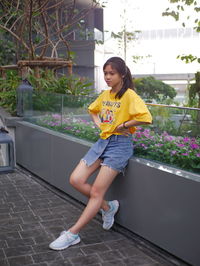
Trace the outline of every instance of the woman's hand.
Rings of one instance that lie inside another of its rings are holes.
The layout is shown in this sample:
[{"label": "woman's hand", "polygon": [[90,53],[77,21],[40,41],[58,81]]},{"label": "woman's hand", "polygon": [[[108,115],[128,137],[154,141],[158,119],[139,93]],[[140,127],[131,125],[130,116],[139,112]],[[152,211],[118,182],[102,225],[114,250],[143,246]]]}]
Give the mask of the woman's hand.
[{"label": "woman's hand", "polygon": [[130,132],[128,128],[124,128],[123,122],[122,124],[118,125],[114,131],[114,132],[118,133],[122,133],[120,134],[127,136],[131,133]]}]

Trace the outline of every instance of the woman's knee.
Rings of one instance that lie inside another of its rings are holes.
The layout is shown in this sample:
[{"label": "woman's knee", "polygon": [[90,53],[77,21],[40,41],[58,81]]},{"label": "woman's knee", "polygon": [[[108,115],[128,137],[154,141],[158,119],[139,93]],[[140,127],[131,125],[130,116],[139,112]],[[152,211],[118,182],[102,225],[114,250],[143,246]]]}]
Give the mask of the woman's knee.
[{"label": "woman's knee", "polygon": [[90,197],[93,198],[103,198],[103,194],[100,188],[96,186],[93,185],[90,191]]},{"label": "woman's knee", "polygon": [[78,174],[72,173],[70,177],[69,181],[72,186],[76,188],[77,187],[78,187],[83,184],[83,183],[79,177],[76,175]]}]

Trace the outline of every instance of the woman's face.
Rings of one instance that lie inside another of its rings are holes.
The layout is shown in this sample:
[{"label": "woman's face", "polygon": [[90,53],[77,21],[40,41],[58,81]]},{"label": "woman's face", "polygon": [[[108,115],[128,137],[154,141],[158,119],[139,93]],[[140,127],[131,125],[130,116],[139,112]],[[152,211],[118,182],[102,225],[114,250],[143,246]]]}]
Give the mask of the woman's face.
[{"label": "woman's face", "polygon": [[104,78],[108,86],[114,88],[119,88],[120,90],[123,82],[122,81],[122,77],[114,68],[113,69],[111,65],[107,65],[104,69]]}]

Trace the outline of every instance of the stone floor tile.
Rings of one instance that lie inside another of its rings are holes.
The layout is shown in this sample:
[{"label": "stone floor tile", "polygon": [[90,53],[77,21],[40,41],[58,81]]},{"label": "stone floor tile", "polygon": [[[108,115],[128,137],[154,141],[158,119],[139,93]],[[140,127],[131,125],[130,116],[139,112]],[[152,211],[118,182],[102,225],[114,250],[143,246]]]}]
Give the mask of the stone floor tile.
[{"label": "stone floor tile", "polygon": [[116,231],[117,229],[106,231],[102,229],[101,215],[97,215],[97,219],[93,219],[80,233],[81,241],[78,245],[69,248],[62,251],[54,251],[49,249],[49,243],[53,241],[59,235],[61,231],[66,230],[76,221],[85,206],[73,200],[66,195],[33,176],[29,173],[17,167],[16,171],[5,175],[1,175],[0,182],[0,266],[74,266],[78,265],[82,266],[86,265],[93,266],[109,266],[113,265],[118,266],[125,265],[138,266],[155,266],[172,266],[164,259],[159,257],[158,252],[154,254],[145,246],[140,247],[139,243]]},{"label": "stone floor tile", "polygon": [[0,258],[0,265],[3,266],[9,266],[8,261],[5,259]]},{"label": "stone floor tile", "polygon": [[91,254],[100,252],[100,253],[102,252],[109,251],[109,248],[103,243],[97,243],[99,244],[94,244],[81,247],[81,250],[86,254]]},{"label": "stone floor tile", "polygon": [[3,250],[4,249],[0,249],[0,258],[2,259],[6,258],[5,257]]},{"label": "stone floor tile", "polygon": [[20,238],[20,234],[18,232],[14,232],[2,233],[1,231],[0,235],[0,239],[2,240],[6,240],[11,239],[9,240],[15,239],[19,239]]},{"label": "stone floor tile", "polygon": [[68,249],[66,249],[62,251],[60,251],[61,254],[64,259],[68,258],[69,259],[75,257],[84,256],[84,254],[80,247],[74,246],[76,247],[72,247]]},{"label": "stone floor tile", "polygon": [[8,239],[6,241],[8,245],[8,247],[17,247],[26,246],[33,245],[34,243],[33,239],[31,238],[25,238],[23,239],[16,239],[12,240]]},{"label": "stone floor tile", "polygon": [[45,262],[40,263],[28,264],[28,266],[48,266],[50,265]]},{"label": "stone floor tile", "polygon": [[0,231],[1,233],[5,233],[16,232],[21,230],[21,228],[19,224],[15,224],[17,225],[4,225],[0,226]]},{"label": "stone floor tile", "polygon": [[26,265],[33,264],[33,261],[31,256],[18,256],[16,257],[8,258],[9,266],[24,266]]},{"label": "stone floor tile", "polygon": [[44,229],[40,227],[39,228],[31,230],[27,230],[21,231],[19,232],[22,239],[23,238],[30,238],[35,236],[46,235],[46,233]]},{"label": "stone floor tile", "polygon": [[10,219],[6,219],[0,220],[0,226],[8,225],[12,225],[21,224],[22,223],[22,219],[20,218],[8,218]]},{"label": "stone floor tile", "polygon": [[89,235],[87,236],[81,236],[81,240],[85,245],[92,244],[100,243],[102,242],[102,238],[98,235],[94,236],[96,235]]},{"label": "stone floor tile", "polygon": [[49,244],[51,242],[47,242],[49,243],[38,244],[32,246],[32,248],[34,251],[34,253],[36,253],[49,252],[50,251],[49,246]]},{"label": "stone floor tile", "polygon": [[86,266],[97,263],[100,263],[100,261],[99,257],[95,254],[91,255],[85,256],[81,256],[74,258],[69,259],[72,263],[72,265],[81,266]]},{"label": "stone floor tile", "polygon": [[48,243],[52,242],[52,237],[50,235],[44,234],[46,235],[34,236],[33,237],[35,243],[41,245],[39,244],[43,244],[46,243],[48,246]]},{"label": "stone floor tile", "polygon": [[0,240],[0,250],[2,248],[6,248],[7,246],[7,244],[5,240]]},{"label": "stone floor tile", "polygon": [[25,230],[29,230],[40,229],[41,228],[41,224],[39,222],[39,220],[33,223],[23,224],[21,224],[21,226],[22,230],[27,231]]},{"label": "stone floor tile", "polygon": [[47,251],[49,252],[44,252],[33,255],[32,256],[34,262],[37,263],[42,262],[57,261],[62,259],[62,257],[60,253],[56,251]]},{"label": "stone floor tile", "polygon": [[8,213],[4,213],[6,214],[0,214],[0,221],[11,218],[11,215]]},{"label": "stone floor tile", "polygon": [[60,261],[56,261],[50,262],[49,261],[48,266],[72,266],[72,262],[71,264],[68,260],[58,260]]},{"label": "stone floor tile", "polygon": [[[111,261],[104,262],[100,265],[104,266],[126,266],[126,264],[121,260],[115,259]],[[132,266],[134,266],[133,264]]]},{"label": "stone floor tile", "polygon": [[123,257],[127,258],[125,257],[130,257],[140,255],[142,256],[143,254],[145,257],[145,254],[137,248],[134,246],[130,246],[125,248],[122,246],[118,248],[118,250],[123,256]]},{"label": "stone floor tile", "polygon": [[124,263],[131,266],[135,265],[140,266],[155,266],[156,262],[157,261],[155,261],[148,256],[144,254],[141,254],[143,253],[137,255],[130,257],[132,256],[130,256],[122,261],[126,262]]},{"label": "stone floor tile", "polygon": [[99,255],[102,262],[103,263],[109,261],[113,261],[113,259],[115,259],[122,260],[123,258],[123,256],[117,251],[106,251],[108,252],[104,252],[100,254]]},{"label": "stone floor tile", "polygon": [[[9,214],[11,209],[11,207],[5,206],[3,206],[3,203],[0,207],[0,214]],[[5,204],[4,203],[4,205],[5,205]]]},{"label": "stone floor tile", "polygon": [[33,248],[30,246],[19,246],[21,247],[5,248],[4,251],[6,255],[6,257],[14,257],[24,255],[28,255],[33,253]]},{"label": "stone floor tile", "polygon": [[45,231],[50,234],[54,236],[53,238],[52,236],[52,240],[56,237],[57,238],[60,234],[60,233],[66,229],[66,227],[64,226],[52,226],[54,227],[49,227],[45,228]]}]

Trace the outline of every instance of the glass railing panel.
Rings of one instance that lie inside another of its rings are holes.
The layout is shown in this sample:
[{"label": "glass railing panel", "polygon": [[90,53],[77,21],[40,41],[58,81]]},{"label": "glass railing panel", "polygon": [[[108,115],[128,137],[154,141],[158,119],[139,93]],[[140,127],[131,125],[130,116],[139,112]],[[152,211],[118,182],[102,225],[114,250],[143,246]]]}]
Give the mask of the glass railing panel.
[{"label": "glass railing panel", "polygon": [[144,158],[164,163],[168,165],[194,172],[200,174],[200,109],[194,108],[189,108],[159,105],[147,105],[153,117],[153,121],[152,125],[148,126],[139,127],[137,132],[133,135],[133,140],[135,148],[135,155]]},{"label": "glass railing panel", "polygon": [[172,135],[179,136],[186,136],[195,137],[200,136],[200,109],[197,108],[181,107],[163,105],[159,105],[147,104],[153,118],[153,123],[151,127],[154,131],[159,133],[166,132],[167,132]]},{"label": "glass railing panel", "polygon": [[29,96],[29,102],[26,102],[26,99],[24,99],[24,120],[29,121],[29,122],[39,124],[42,119],[42,118],[46,117],[46,123],[47,123],[49,119],[49,125],[52,124],[52,126],[57,126],[54,122],[53,117],[59,117],[61,121],[62,105],[62,95],[60,94],[55,94],[46,92],[34,91],[32,94],[31,99]]},{"label": "glass railing panel", "polygon": [[[153,118],[153,123],[150,125],[140,126],[133,136],[134,152],[136,156],[159,162],[165,164],[197,173],[200,173],[200,109],[172,106],[149,104],[147,104]],[[93,142],[97,140],[99,136],[99,130],[94,124],[91,119],[87,109],[89,105],[96,97],[65,95],[48,93],[34,92],[32,99],[32,105],[31,110],[24,110],[28,114],[24,119],[41,126],[83,139]]]},{"label": "glass railing panel", "polygon": [[84,139],[91,141],[95,141],[98,139],[99,131],[95,126],[91,119],[91,118],[88,112],[88,107],[91,102],[94,101],[95,98],[91,96],[85,96],[83,95],[81,96],[65,95],[63,99],[62,125],[60,129],[63,133],[68,134]]}]

